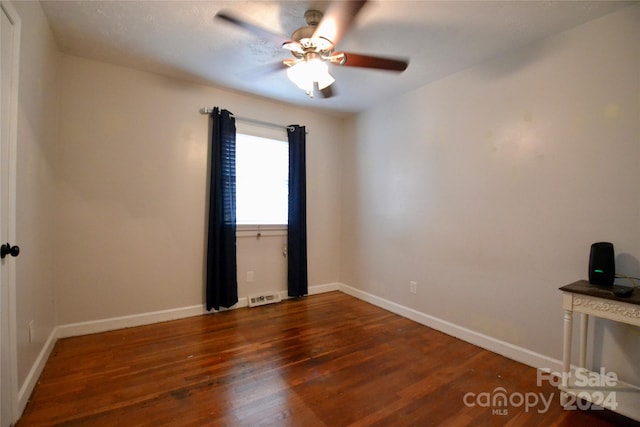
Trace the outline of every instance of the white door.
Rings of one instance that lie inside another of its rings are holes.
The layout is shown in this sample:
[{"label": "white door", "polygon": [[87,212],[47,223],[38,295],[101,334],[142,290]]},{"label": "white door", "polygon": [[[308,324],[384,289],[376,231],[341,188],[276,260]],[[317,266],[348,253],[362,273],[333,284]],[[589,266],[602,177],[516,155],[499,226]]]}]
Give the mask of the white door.
[{"label": "white door", "polygon": [[2,248],[0,260],[0,412],[0,427],[11,426],[17,411],[17,372],[15,340],[15,260],[12,254],[17,256],[17,248],[13,247],[15,243],[15,166],[17,115],[17,93],[19,34],[19,20],[15,11],[11,5],[5,2],[0,2],[1,15],[0,20],[0,67],[1,71],[0,84],[0,244]]}]

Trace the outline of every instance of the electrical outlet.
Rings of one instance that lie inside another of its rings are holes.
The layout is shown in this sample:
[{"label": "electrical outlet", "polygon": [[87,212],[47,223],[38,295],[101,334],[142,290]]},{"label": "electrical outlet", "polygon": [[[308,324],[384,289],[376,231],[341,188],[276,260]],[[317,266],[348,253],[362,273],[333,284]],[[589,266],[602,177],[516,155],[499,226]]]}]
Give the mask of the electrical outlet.
[{"label": "electrical outlet", "polygon": [[410,281],[409,284],[409,292],[413,294],[416,294],[417,292],[417,282],[413,281]]},{"label": "electrical outlet", "polygon": [[246,281],[249,283],[254,282],[254,271],[248,271],[246,274]]}]

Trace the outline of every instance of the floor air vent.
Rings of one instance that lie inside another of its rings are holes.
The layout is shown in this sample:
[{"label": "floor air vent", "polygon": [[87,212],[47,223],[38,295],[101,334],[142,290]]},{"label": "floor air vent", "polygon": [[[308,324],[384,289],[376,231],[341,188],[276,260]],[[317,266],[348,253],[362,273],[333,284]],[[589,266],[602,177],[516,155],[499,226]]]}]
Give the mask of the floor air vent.
[{"label": "floor air vent", "polygon": [[253,307],[260,306],[268,304],[280,302],[281,298],[280,294],[276,292],[277,293],[269,293],[253,295],[249,295],[249,307]]}]

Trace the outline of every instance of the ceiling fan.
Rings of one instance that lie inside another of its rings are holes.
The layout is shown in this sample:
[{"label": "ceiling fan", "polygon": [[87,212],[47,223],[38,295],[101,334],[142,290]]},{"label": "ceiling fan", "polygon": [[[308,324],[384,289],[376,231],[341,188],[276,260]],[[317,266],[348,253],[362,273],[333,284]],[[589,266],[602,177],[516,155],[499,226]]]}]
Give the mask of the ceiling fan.
[{"label": "ceiling fan", "polygon": [[333,96],[332,85],[335,81],[328,70],[328,64],[402,72],[407,68],[409,62],[405,60],[365,55],[334,50],[341,39],[348,32],[356,17],[367,1],[363,0],[352,1],[336,0],[331,3],[325,13],[313,9],[307,10],[304,16],[307,24],[293,32],[290,38],[270,31],[239,17],[228,11],[221,11],[216,14],[216,18],[224,20],[292,52],[293,58],[286,59],[278,64],[278,69],[286,68],[289,79],[305,92],[309,97],[313,97],[316,90],[325,98]]}]

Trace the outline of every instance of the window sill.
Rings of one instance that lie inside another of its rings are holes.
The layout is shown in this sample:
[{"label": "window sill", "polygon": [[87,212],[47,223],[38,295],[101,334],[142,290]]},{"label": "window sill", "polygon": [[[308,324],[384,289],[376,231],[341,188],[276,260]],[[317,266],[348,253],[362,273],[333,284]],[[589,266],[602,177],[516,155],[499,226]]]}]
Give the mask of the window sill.
[{"label": "window sill", "polygon": [[286,224],[274,225],[243,224],[239,225],[236,225],[236,238],[245,237],[251,237],[255,238],[277,236],[286,236],[288,228]]}]

